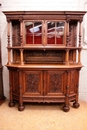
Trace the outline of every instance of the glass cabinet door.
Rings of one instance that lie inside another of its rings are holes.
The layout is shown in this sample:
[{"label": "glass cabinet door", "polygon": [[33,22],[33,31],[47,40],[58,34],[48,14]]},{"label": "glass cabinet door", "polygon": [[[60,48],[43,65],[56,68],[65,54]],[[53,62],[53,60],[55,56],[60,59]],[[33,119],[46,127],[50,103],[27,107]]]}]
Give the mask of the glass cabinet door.
[{"label": "glass cabinet door", "polygon": [[25,22],[25,44],[31,44],[33,45],[38,44],[42,44],[42,22],[37,21],[39,22],[32,21],[29,21]]},{"label": "glass cabinet door", "polygon": [[48,21],[47,24],[47,44],[56,45],[60,44],[58,45],[64,45],[64,40],[65,36],[64,38],[65,28],[65,22],[63,21],[59,22],[61,21],[50,21],[52,22]]},{"label": "glass cabinet door", "polygon": [[65,34],[64,36],[65,32],[65,21],[46,21],[42,20],[44,21],[26,21],[25,24],[25,44],[28,45],[41,45],[46,46],[53,45],[51,46],[57,45],[61,45],[59,46],[66,44],[63,42],[67,41],[65,39]]}]

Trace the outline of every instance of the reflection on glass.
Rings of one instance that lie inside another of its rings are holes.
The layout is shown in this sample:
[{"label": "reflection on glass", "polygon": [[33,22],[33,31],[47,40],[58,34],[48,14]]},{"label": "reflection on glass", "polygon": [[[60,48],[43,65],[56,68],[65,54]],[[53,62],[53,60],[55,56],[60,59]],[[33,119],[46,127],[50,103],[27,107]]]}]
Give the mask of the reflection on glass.
[{"label": "reflection on glass", "polygon": [[48,22],[47,25],[47,44],[63,44],[64,30],[64,22]]},{"label": "reflection on glass", "polygon": [[41,44],[42,42],[42,23],[40,22],[27,22],[25,23],[26,37],[26,44]]}]

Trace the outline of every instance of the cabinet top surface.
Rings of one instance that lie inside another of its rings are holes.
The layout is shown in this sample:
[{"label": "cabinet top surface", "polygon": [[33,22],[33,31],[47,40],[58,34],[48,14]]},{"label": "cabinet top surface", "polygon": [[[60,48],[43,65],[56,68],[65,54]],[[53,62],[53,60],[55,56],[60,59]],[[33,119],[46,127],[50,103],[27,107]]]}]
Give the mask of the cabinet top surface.
[{"label": "cabinet top surface", "polygon": [[71,14],[75,14],[79,15],[77,14],[83,15],[87,12],[85,11],[3,11],[4,14],[9,15],[14,14],[15,15],[19,15],[17,14],[21,15],[34,14],[36,15],[41,14],[49,15],[50,14],[59,14],[64,15],[69,14],[73,15]]},{"label": "cabinet top surface", "polygon": [[12,64],[10,65],[6,65],[7,67],[16,68],[29,68],[27,69],[31,68],[29,69],[34,68],[36,68],[45,69],[51,68],[54,69],[52,68],[59,69],[57,68],[61,69],[65,69],[78,68],[82,68],[84,66],[80,65],[73,65],[67,66],[69,65],[64,65],[50,64],[33,64],[23,65],[15,64],[17,65]]}]

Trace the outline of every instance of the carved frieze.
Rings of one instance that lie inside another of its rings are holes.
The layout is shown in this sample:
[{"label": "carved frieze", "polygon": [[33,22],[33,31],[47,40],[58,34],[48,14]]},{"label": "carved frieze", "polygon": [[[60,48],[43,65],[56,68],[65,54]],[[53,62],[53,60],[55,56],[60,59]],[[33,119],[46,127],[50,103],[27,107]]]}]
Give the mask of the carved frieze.
[{"label": "carved frieze", "polygon": [[64,98],[54,98],[50,97],[52,98],[48,98],[36,97],[23,97],[23,100],[28,101],[30,101],[37,102],[35,101],[40,102],[64,102],[65,101]]},{"label": "carved frieze", "polygon": [[33,52],[30,51],[28,52],[27,53],[25,58],[25,62],[63,62],[64,60],[63,53],[65,52],[61,53],[61,51],[31,51]]}]

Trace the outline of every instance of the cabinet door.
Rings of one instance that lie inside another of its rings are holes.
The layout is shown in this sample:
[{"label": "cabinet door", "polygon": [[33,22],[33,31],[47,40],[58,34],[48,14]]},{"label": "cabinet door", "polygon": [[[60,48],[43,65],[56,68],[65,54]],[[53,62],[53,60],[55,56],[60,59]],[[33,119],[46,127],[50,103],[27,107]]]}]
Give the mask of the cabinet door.
[{"label": "cabinet door", "polygon": [[66,40],[65,38],[66,26],[65,21],[50,21],[44,20],[40,21],[36,21],[30,20],[32,21],[24,21],[24,25],[25,31],[24,36],[25,34],[24,38],[25,37],[24,41],[25,45],[32,46],[56,46],[60,45],[61,46],[65,45]]},{"label": "cabinet door", "polygon": [[66,85],[66,83],[67,79],[66,81],[67,77],[66,72],[61,70],[60,71],[56,70],[58,71],[49,71],[45,72],[44,76],[47,78],[45,78],[46,84],[44,85],[45,87],[44,96],[64,96],[66,89],[65,91]]},{"label": "cabinet door", "polygon": [[65,21],[46,21],[46,24],[47,28],[46,26],[47,31],[46,29],[47,36],[46,40],[47,38],[47,46],[50,46],[48,45],[52,46],[56,46],[61,45],[59,46],[65,45],[65,40],[66,42],[65,37],[65,30],[66,32],[65,28],[66,30],[65,25]]},{"label": "cabinet door", "polygon": [[34,46],[40,45],[39,46],[43,44],[42,40],[43,42],[43,21],[36,21],[30,20],[32,21],[26,21],[24,22],[25,34],[24,32],[25,37],[24,41],[25,45]]},{"label": "cabinet door", "polygon": [[23,82],[24,86],[23,84],[24,88],[24,94],[26,95],[27,94],[29,96],[42,96],[43,94],[43,89],[42,91],[43,87],[43,75],[41,71],[24,71],[23,74]]}]

